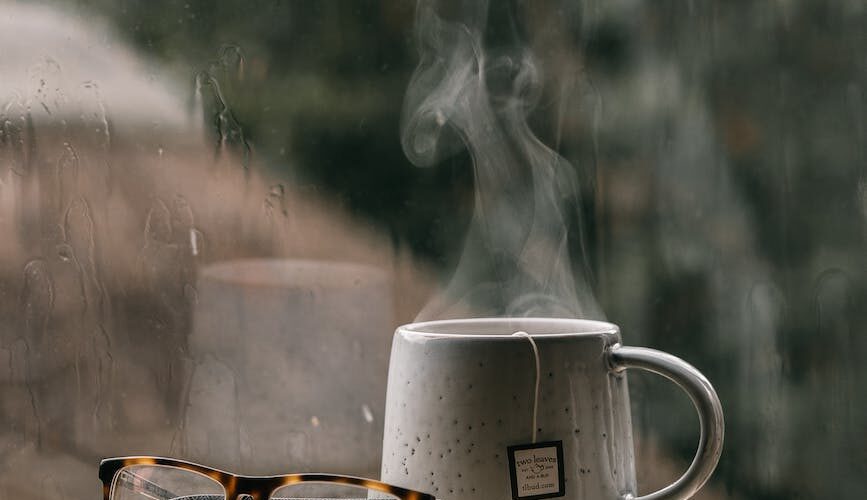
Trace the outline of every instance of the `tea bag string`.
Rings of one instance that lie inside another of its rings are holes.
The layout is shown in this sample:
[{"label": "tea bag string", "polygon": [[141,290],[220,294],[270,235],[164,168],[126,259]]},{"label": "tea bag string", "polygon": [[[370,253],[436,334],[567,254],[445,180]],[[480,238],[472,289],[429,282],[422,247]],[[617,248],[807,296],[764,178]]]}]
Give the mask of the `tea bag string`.
[{"label": "tea bag string", "polygon": [[538,348],[533,337],[526,332],[523,331],[519,331],[512,334],[514,336],[524,337],[529,341],[533,351],[535,363],[535,390],[533,404],[532,431],[532,442],[534,445],[537,441],[537,427],[538,403],[540,392],[540,358]]}]

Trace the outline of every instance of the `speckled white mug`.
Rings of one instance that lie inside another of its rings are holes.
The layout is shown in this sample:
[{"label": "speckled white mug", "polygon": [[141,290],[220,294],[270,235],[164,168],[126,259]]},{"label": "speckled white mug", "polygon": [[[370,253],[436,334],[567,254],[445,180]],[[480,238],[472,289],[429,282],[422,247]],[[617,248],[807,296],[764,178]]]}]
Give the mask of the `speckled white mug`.
[{"label": "speckled white mug", "polygon": [[[688,499],[705,483],[719,460],[723,436],[723,418],[720,402],[712,386],[694,367],[671,355],[650,349],[621,346],[618,326],[608,323],[583,320],[539,318],[499,318],[435,321],[398,327],[393,340],[388,382],[383,450],[382,479],[386,482],[434,494],[444,500],[501,500],[560,496],[566,499],[633,499],[636,495],[632,433],[625,368],[638,368],[663,375],[685,390],[695,405],[702,425],[698,453],[686,473],[673,484],[641,500]],[[536,442],[562,442],[563,490],[546,496],[532,491],[514,491],[508,447],[532,443],[535,433]],[[537,363],[533,347],[538,350],[538,391],[537,395]],[[532,339],[516,334],[525,331]]]}]

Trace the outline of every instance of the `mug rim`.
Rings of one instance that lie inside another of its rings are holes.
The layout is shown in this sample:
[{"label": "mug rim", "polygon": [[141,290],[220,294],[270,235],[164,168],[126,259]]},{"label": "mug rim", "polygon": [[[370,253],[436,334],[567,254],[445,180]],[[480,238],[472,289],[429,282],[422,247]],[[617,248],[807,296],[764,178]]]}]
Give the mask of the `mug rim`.
[{"label": "mug rim", "polygon": [[[603,336],[618,337],[620,329],[617,325],[609,322],[585,319],[538,317],[484,317],[482,318],[468,318],[437,320],[415,322],[399,326],[395,332],[404,336],[426,339],[485,339],[514,340],[523,338],[513,334],[522,330],[535,338],[542,337],[549,338],[568,337]],[[498,328],[504,330],[504,333],[483,333],[477,330],[484,328]],[[502,328],[509,325],[515,325],[511,328]],[[465,331],[454,331],[459,329],[465,329]]]}]

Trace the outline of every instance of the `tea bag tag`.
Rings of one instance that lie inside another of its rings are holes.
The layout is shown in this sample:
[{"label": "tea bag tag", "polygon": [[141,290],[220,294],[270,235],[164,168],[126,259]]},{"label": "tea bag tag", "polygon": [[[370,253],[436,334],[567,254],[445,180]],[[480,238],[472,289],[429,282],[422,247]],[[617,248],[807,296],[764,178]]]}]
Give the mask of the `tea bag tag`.
[{"label": "tea bag tag", "polygon": [[560,497],[565,496],[565,484],[562,440],[549,442],[512,446],[508,447],[508,456],[510,472],[512,496],[513,500],[530,500]]},{"label": "tea bag tag", "polygon": [[532,336],[525,332],[519,331],[512,335],[527,338],[532,348],[535,364],[535,388],[532,419],[532,444],[515,445],[507,447],[507,454],[509,462],[512,496],[514,500],[530,500],[561,497],[565,495],[565,484],[562,441],[536,442],[538,410],[538,404],[540,389],[540,358],[538,348]]}]

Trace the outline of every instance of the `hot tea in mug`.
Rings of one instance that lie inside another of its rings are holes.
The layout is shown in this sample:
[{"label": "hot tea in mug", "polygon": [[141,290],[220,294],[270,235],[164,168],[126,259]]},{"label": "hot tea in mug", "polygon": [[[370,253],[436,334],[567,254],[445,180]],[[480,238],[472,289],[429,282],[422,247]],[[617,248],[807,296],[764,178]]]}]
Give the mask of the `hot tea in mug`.
[{"label": "hot tea in mug", "polygon": [[609,323],[581,320],[533,318],[502,318],[435,321],[399,327],[394,336],[389,374],[383,451],[382,480],[405,487],[427,491],[444,500],[492,500],[556,498],[576,499],[631,499],[637,497],[630,409],[625,370],[632,367],[663,375],[681,387],[691,398],[699,414],[702,432],[695,460],[681,478],[669,486],[640,500],[687,499],[700,489],[715,468],[722,450],[723,418],[720,402],[711,384],[694,367],[671,355],[651,349],[622,346],[618,326]]}]

